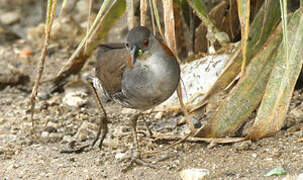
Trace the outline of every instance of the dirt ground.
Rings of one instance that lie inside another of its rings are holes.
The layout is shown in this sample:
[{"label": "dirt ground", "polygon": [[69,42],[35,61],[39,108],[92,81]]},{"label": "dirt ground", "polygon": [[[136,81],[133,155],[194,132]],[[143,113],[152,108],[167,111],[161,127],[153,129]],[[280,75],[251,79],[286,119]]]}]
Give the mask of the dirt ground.
[{"label": "dirt ground", "polygon": [[[132,169],[126,170],[130,161],[119,158],[131,153],[132,145],[132,138],[128,121],[133,112],[111,102],[106,105],[110,122],[109,127],[109,133],[104,142],[103,150],[99,149],[97,145],[91,150],[76,154],[63,154],[59,151],[68,149],[72,147],[91,143],[96,135],[99,114],[89,90],[85,84],[80,82],[84,75],[93,73],[94,56],[91,57],[79,76],[70,77],[71,84],[65,87],[65,91],[53,94],[49,99],[38,98],[36,104],[34,130],[30,121],[29,100],[31,89],[36,73],[36,66],[40,56],[42,40],[39,36],[39,28],[33,29],[32,33],[26,31],[31,27],[37,27],[38,21],[31,20],[25,27],[25,22],[17,22],[2,29],[11,31],[9,40],[3,36],[3,32],[0,31],[0,82],[0,133],[0,179],[181,179],[179,172],[184,169],[193,168],[199,168],[208,170],[209,174],[205,179],[281,179],[301,174],[303,173],[303,89],[297,89],[294,94],[285,126],[276,136],[263,139],[254,142],[248,141],[230,144],[218,144],[212,147],[205,143],[196,143],[188,142],[180,144],[170,149],[143,159],[158,167],[154,169],[146,166],[134,165]],[[78,37],[72,39],[68,35],[61,37],[61,33],[51,41],[43,79],[53,77],[64,64],[73,51],[81,36],[77,36],[81,31],[70,28],[71,34]],[[179,127],[176,123],[184,117],[177,113],[159,113],[153,112],[144,114],[144,118],[154,134],[177,135],[184,135],[190,130],[184,125]],[[139,138],[139,144],[142,152],[153,151],[167,146],[173,142],[165,141],[156,141],[151,137],[149,137],[141,117],[138,122]],[[69,91],[81,93],[81,103],[76,106],[67,105]],[[282,167],[286,170],[287,175],[267,177],[263,176],[271,170],[278,167]],[[73,27],[72,20],[66,18],[64,28]],[[15,10],[0,8],[0,14]],[[20,38],[16,40],[13,34],[17,31]],[[63,30],[59,26],[54,36]],[[40,90],[47,88],[44,83]],[[118,27],[112,33],[122,29]],[[29,55],[23,53],[27,51],[31,51]],[[78,20],[83,19],[79,14]],[[11,83],[2,83],[6,80]]]},{"label": "dirt ground", "polygon": [[[74,140],[82,144],[87,144],[91,142],[96,134],[97,111],[90,98],[86,105],[80,108],[72,107],[62,104],[63,93],[58,94],[46,101],[39,100],[37,104],[36,122],[36,132],[31,133],[31,122],[29,122],[28,105],[29,94],[14,87],[7,87],[1,91],[0,100],[1,104],[0,109],[1,114],[0,121],[0,179],[123,179],[180,179],[179,171],[189,168],[198,168],[207,169],[211,174],[205,179],[276,179],[276,177],[263,177],[267,172],[277,167],[283,166],[289,175],[297,175],[303,172],[303,142],[297,141],[303,137],[302,123],[292,123],[287,130],[283,130],[275,136],[254,142],[249,141],[224,145],[217,145],[211,148],[205,143],[184,143],[146,159],[158,167],[157,169],[136,165],[128,171],[124,171],[128,164],[127,160],[120,161],[116,156],[131,153],[131,136],[127,122],[130,114],[123,111],[118,105],[110,104],[105,108],[109,111],[110,124],[109,125],[110,131],[104,143],[104,148],[100,151],[96,145],[93,150],[77,154],[60,154],[61,150],[68,149]],[[167,134],[181,134],[187,130],[183,127],[177,127],[176,122],[181,119],[180,115],[165,115],[161,120],[156,120],[155,113],[145,115],[152,131]],[[152,138],[140,133],[139,140],[142,151],[150,151],[166,146],[168,142],[152,142]],[[139,129],[146,132],[141,119],[139,121]],[[282,179],[283,175],[277,179]]]}]

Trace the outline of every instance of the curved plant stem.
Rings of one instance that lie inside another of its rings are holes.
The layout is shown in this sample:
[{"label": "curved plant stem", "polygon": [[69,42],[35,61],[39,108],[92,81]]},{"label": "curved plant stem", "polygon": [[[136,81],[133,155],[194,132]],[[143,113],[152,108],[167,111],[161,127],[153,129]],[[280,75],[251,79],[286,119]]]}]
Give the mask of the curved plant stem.
[{"label": "curved plant stem", "polygon": [[31,115],[30,119],[32,123],[33,128],[34,127],[34,123],[33,118],[34,114],[35,102],[35,98],[37,94],[38,89],[40,80],[44,69],[44,65],[48,48],[49,39],[50,37],[51,29],[53,22],[57,4],[57,0],[48,0],[47,11],[47,15],[45,27],[45,38],[43,47],[39,63],[38,68],[38,70],[36,78],[32,92],[30,98],[31,111]]}]

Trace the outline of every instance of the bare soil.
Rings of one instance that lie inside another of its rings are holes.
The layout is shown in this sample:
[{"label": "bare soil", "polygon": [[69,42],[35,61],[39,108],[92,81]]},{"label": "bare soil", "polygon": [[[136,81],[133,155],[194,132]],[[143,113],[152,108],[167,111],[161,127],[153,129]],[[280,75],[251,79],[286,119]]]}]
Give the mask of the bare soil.
[{"label": "bare soil", "polygon": [[[248,141],[211,147],[206,143],[197,143],[185,142],[170,149],[143,159],[159,167],[155,169],[138,165],[126,171],[129,161],[119,159],[118,155],[130,154],[132,147],[132,138],[128,121],[133,112],[111,103],[106,104],[109,118],[109,133],[105,140],[101,151],[97,145],[91,150],[76,154],[61,154],[61,150],[70,149],[73,144],[77,146],[91,143],[96,135],[98,123],[100,116],[87,87],[83,82],[79,84],[86,94],[82,98],[86,102],[77,107],[69,106],[64,103],[65,92],[55,93],[48,100],[37,99],[35,114],[34,130],[30,121],[29,100],[30,92],[36,73],[36,66],[40,56],[40,46],[23,38],[19,40],[0,44],[0,76],[13,77],[28,76],[30,80],[29,84],[22,80],[0,86],[0,179],[181,179],[179,173],[182,169],[193,168],[207,169],[210,173],[205,179],[281,179],[286,176],[272,177],[263,177],[267,172],[277,167],[283,166],[289,176],[293,176],[303,173],[303,91],[298,89],[294,94],[285,126],[277,135],[254,142]],[[185,125],[177,127],[177,122],[183,118],[182,114],[165,113],[159,119],[159,114],[153,112],[144,114],[144,118],[155,134],[178,135],[184,135],[189,131]],[[54,41],[47,56],[46,68],[42,79],[53,77],[64,64],[73,51],[75,45],[65,46]],[[140,148],[142,152],[153,151],[167,146],[173,142],[166,141],[156,141],[148,135],[143,122],[143,118],[139,118],[138,124]],[[78,81],[85,74],[93,74],[94,55],[84,68],[79,76],[71,77],[70,81]],[[32,53],[25,58],[20,56],[19,50],[30,49]],[[47,85],[42,85],[41,92]]]},{"label": "bare soil", "polygon": [[[0,101],[1,105],[0,110],[1,114],[0,121],[0,176],[4,179],[129,179],[180,179],[179,171],[188,168],[200,168],[210,170],[210,175],[205,179],[275,179],[275,177],[263,177],[267,172],[282,165],[289,175],[297,175],[303,172],[303,144],[302,140],[303,134],[302,123],[293,123],[287,130],[283,130],[275,136],[267,138],[254,142],[249,141],[224,145],[217,145],[211,148],[205,143],[183,143],[173,148],[145,159],[153,163],[159,168],[155,169],[135,165],[131,170],[124,171],[129,162],[115,158],[118,153],[131,153],[131,135],[127,124],[128,114],[121,114],[121,107],[114,104],[107,105],[110,121],[110,132],[106,139],[102,151],[96,145],[93,150],[76,154],[61,154],[60,150],[69,149],[68,137],[73,138],[79,143],[84,144],[91,143],[96,133],[96,126],[98,115],[95,107],[89,105],[79,108],[70,107],[61,103],[52,103],[53,98],[62,99],[63,93],[58,94],[46,101],[39,100],[37,105],[36,122],[36,132],[32,133],[28,110],[28,100],[29,94],[21,91],[14,87],[8,87],[1,91]],[[166,115],[160,120],[155,120],[153,113],[145,116],[150,125],[153,132],[160,132],[166,134],[182,134],[187,128],[174,126],[181,116]],[[168,142],[153,142],[151,138],[140,133],[139,140],[142,151],[148,151],[155,150],[168,145]],[[76,137],[80,127],[83,122],[91,123],[85,131],[83,141]],[[139,129],[144,130],[143,121],[139,119]],[[47,121],[52,122],[52,126],[47,126]],[[48,137],[41,134],[49,131]],[[89,104],[94,101],[89,100]],[[51,131],[51,127],[56,128]]]}]

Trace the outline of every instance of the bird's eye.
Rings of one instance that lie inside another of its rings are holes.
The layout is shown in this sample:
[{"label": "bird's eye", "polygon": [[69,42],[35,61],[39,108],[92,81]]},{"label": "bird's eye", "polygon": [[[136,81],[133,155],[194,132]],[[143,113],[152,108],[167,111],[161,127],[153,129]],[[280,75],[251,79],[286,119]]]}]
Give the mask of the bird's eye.
[{"label": "bird's eye", "polygon": [[127,43],[125,44],[128,49],[129,47],[129,43]]},{"label": "bird's eye", "polygon": [[141,56],[143,54],[143,50],[141,49],[139,49],[138,52],[138,56]]},{"label": "bird's eye", "polygon": [[144,46],[147,47],[149,43],[149,41],[150,40],[146,39],[144,41]]}]

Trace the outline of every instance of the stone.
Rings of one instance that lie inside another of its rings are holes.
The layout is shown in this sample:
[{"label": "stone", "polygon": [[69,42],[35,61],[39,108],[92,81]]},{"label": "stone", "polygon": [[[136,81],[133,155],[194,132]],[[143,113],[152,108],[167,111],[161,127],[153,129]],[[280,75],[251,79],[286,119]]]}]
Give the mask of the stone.
[{"label": "stone", "polygon": [[298,175],[297,180],[303,180],[303,173],[302,173]]},{"label": "stone", "polygon": [[81,107],[86,104],[88,103],[88,93],[86,85],[81,81],[73,81],[64,87],[65,93],[65,94],[62,100],[63,102],[64,103],[70,106]]},{"label": "stone", "polygon": [[138,112],[137,110],[129,108],[123,108],[121,112],[123,114],[134,114]]},{"label": "stone", "polygon": [[78,3],[77,1],[76,8],[81,12],[88,12],[89,10],[89,5],[87,1],[79,1]]},{"label": "stone", "polygon": [[125,156],[126,158],[126,153],[117,153],[115,156],[115,158],[119,160],[124,158]]},{"label": "stone", "polygon": [[157,114],[153,117],[157,120],[163,119],[162,118],[164,114],[163,112],[160,112],[156,113]]},{"label": "stone", "polygon": [[60,133],[50,133],[48,138],[48,142],[52,142],[53,143],[61,141],[61,140],[63,137],[64,136]]},{"label": "stone", "polygon": [[63,102],[68,105],[71,106],[80,107],[86,104],[87,104],[87,99],[85,97],[88,95],[84,92],[71,91],[67,92],[66,92],[64,97],[63,98]]},{"label": "stone", "polygon": [[[224,68],[229,56],[228,54],[223,54],[215,56],[212,55],[194,60],[187,63],[180,64],[181,71],[182,83],[183,101],[187,106],[191,107],[195,107],[196,104],[201,101],[204,96],[203,95],[213,84],[221,73]],[[179,100],[176,91],[173,95],[164,102],[153,108],[153,111],[173,112],[181,109],[179,104]]]},{"label": "stone", "polygon": [[49,132],[45,131],[44,130],[41,134],[41,138],[47,138],[49,136]]},{"label": "stone", "polygon": [[48,122],[46,127],[44,131],[46,131],[50,133],[56,133],[57,132],[58,124],[54,123],[50,121],[51,122]]},{"label": "stone", "polygon": [[50,106],[53,106],[61,104],[62,100],[61,96],[56,96],[52,97],[47,101]]},{"label": "stone", "polygon": [[95,127],[96,125],[93,124],[87,121],[84,121],[81,125],[79,129],[78,130],[78,131],[75,136],[76,138],[77,139],[81,141],[83,141],[87,140],[92,133],[90,130],[91,129]]},{"label": "stone", "polygon": [[257,156],[256,152],[255,154],[254,152],[252,155],[253,158],[256,158]]},{"label": "stone", "polygon": [[250,141],[242,141],[244,142],[235,143],[234,145],[237,151],[238,149],[238,151],[245,150],[249,150],[252,144],[252,142]]},{"label": "stone", "polygon": [[206,178],[209,174],[209,170],[205,169],[191,168],[189,169],[187,169],[180,171],[180,175],[182,180],[202,180]]},{"label": "stone", "polygon": [[73,137],[69,135],[64,135],[66,136],[63,136],[61,143],[64,144],[69,143],[75,140],[74,139]]},{"label": "stone", "polygon": [[12,12],[7,12],[0,15],[0,20],[3,24],[8,25],[18,22],[20,19],[20,15],[19,13],[15,11],[10,11]]}]

